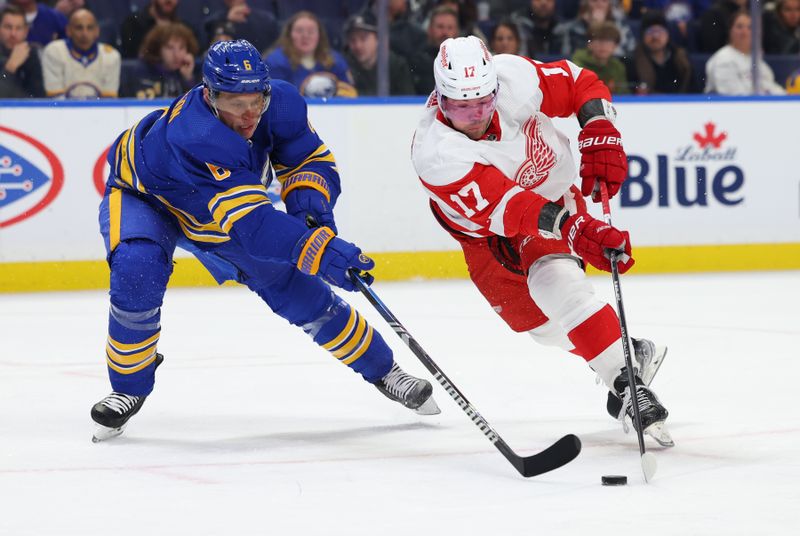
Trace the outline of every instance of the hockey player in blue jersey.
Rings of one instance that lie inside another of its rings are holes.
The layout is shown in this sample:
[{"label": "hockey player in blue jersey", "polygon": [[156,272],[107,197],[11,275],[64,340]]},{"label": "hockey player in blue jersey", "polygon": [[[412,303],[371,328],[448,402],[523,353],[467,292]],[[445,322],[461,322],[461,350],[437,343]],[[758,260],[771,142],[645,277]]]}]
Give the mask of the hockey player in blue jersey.
[{"label": "hockey player in blue jersey", "polygon": [[[333,209],[341,188],[333,156],[310,126],[305,102],[294,87],[280,80],[272,80],[257,50],[245,40],[220,42],[212,46],[203,65],[203,83],[171,103],[168,108],[152,112],[118,137],[109,151],[110,174],[100,209],[100,224],[111,272],[109,325],[106,351],[108,371],[113,392],[92,407],[91,416],[98,425],[95,441],[119,435],[153,389],[156,369],[163,359],[157,351],[160,329],[160,307],[172,269],[172,256],[177,245],[192,252],[218,281],[236,280],[254,291],[274,312],[305,331],[320,345],[391,399],[422,414],[438,414],[430,383],[407,374],[395,363],[389,346],[358,312],[331,291],[328,283],[354,291],[347,270],[367,271],[375,265],[358,247],[337,237]],[[274,209],[266,192],[270,181],[280,180],[287,213]]]}]

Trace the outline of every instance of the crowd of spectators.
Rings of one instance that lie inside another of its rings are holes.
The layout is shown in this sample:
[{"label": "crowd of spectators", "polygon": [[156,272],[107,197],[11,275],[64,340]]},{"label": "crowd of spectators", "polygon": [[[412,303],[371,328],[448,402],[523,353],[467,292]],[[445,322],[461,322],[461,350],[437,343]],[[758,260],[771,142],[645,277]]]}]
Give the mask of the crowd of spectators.
[{"label": "crowd of spectators", "polygon": [[[245,38],[262,51],[273,77],[291,82],[307,97],[348,97],[378,94],[378,1],[367,0],[0,0],[0,98],[48,97],[75,98],[132,97],[142,99],[176,97],[200,81],[198,68],[208,47],[218,40]],[[479,0],[388,0],[389,50],[389,90],[391,95],[428,95],[433,87],[432,63],[442,40],[461,35],[476,35],[485,40],[493,53],[520,54],[545,62],[567,59],[598,74],[615,94],[673,94],[701,92],[738,95],[752,93],[751,49],[753,30],[746,0]],[[765,56],[756,61],[763,95],[798,91],[800,72],[800,0],[762,1],[760,37]]]}]

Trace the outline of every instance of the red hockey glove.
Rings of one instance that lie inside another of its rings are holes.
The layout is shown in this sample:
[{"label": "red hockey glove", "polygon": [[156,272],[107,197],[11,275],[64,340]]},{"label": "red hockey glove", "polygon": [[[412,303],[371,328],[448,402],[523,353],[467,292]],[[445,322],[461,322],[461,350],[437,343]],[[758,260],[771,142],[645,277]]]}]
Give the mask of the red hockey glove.
[{"label": "red hockey glove", "polygon": [[627,175],[627,158],[623,148],[620,133],[608,119],[596,119],[587,123],[578,136],[578,146],[582,156],[581,160],[580,173],[582,180],[581,191],[584,196],[592,195],[592,199],[596,202],[600,201],[599,193],[596,189],[596,180],[606,181],[609,197],[613,197],[619,190]]},{"label": "red hockey glove", "polygon": [[628,231],[623,232],[597,219],[584,212],[573,215],[567,219],[562,228],[562,236],[566,237],[569,247],[579,256],[594,267],[604,271],[611,272],[611,266],[609,258],[610,249],[617,252],[618,268],[620,273],[624,273],[630,269],[635,262],[631,256],[631,249]]}]

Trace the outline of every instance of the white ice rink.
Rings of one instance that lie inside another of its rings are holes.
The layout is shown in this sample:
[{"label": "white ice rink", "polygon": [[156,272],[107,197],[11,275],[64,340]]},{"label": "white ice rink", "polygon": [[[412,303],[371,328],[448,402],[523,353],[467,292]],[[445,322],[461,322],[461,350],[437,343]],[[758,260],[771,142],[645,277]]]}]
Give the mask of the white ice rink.
[{"label": "white ice rink", "polygon": [[[800,430],[797,387],[800,370],[800,272],[768,274],[623,277],[623,292],[632,335],[669,343],[669,357],[652,385],[669,410],[675,449],[653,449],[660,465],[654,482],[643,484],[635,435],[627,434],[605,412],[606,393],[580,358],[536,345],[528,336],[510,332],[467,281],[376,284],[376,292],[510,446],[523,455],[535,453],[568,432],[582,438],[583,453],[560,470],[530,479],[521,478],[439,386],[434,388],[442,415],[421,417],[393,403],[317,347],[304,334],[273,315],[244,288],[170,289],[163,310],[160,350],[167,358],[158,372],[156,388],[122,437],[103,444],[91,444],[90,406],[109,391],[104,362],[107,303],[104,292],[0,295],[0,535],[410,535],[795,535],[800,534]],[[360,294],[350,299],[384,335],[407,371],[430,376]],[[599,485],[603,474],[627,474],[629,486],[613,489]],[[592,279],[600,294],[613,302],[609,277]]]}]

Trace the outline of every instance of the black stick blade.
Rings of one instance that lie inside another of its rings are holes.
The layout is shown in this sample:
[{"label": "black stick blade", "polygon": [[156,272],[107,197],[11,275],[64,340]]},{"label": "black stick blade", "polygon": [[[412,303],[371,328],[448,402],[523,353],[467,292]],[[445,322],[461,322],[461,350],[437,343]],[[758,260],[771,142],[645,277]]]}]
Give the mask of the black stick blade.
[{"label": "black stick blade", "polygon": [[513,464],[525,478],[539,475],[553,470],[563,466],[577,457],[581,451],[581,444],[580,440],[576,435],[568,434],[543,451],[533,455],[519,459],[520,464]]}]

